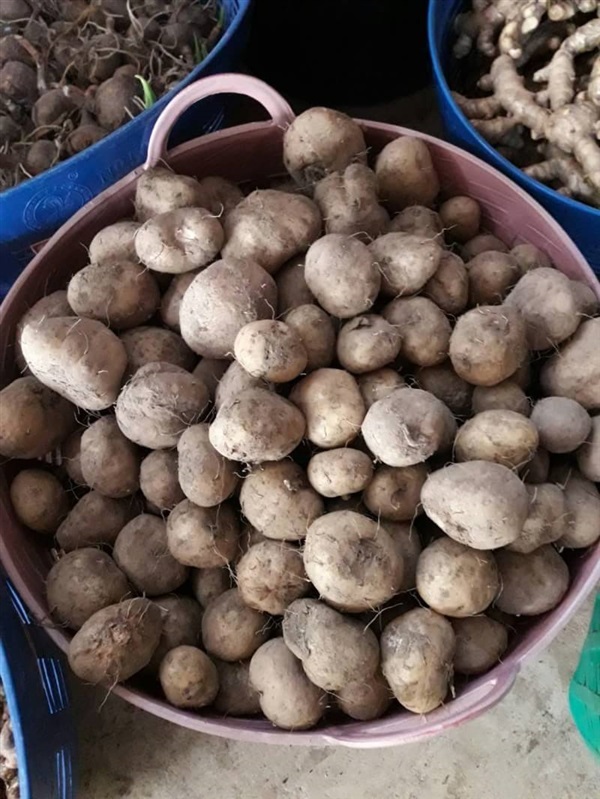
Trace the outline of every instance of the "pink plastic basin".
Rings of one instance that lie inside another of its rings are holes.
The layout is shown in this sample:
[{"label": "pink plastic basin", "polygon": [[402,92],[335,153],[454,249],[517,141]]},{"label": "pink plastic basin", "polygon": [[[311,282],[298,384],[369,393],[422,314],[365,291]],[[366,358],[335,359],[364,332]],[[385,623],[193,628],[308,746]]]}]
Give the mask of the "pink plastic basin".
[{"label": "pink plastic basin", "polygon": [[[65,287],[68,278],[87,263],[85,247],[99,229],[131,214],[136,179],[148,167],[166,160],[175,171],[200,177],[216,174],[238,181],[258,182],[282,173],[282,134],[293,118],[293,111],[279,95],[259,80],[239,75],[220,75],[200,81],[178,94],[159,119],[150,140],[148,162],[90,202],[51,238],[15,284],[0,309],[0,379],[2,387],[17,376],[14,360],[15,325],[24,312],[46,293]],[[397,745],[433,736],[477,716],[498,702],[511,688],[523,662],[539,653],[555,637],[600,579],[600,543],[584,552],[573,552],[569,562],[572,577],[569,590],[558,608],[534,621],[516,640],[500,666],[458,688],[457,697],[424,718],[397,708],[383,719],[363,723],[348,721],[297,732],[276,729],[265,719],[234,719],[176,709],[157,696],[143,692],[132,683],[116,686],[115,693],[130,703],[167,720],[205,733],[252,742],[312,745],[332,744],[366,748]],[[483,208],[486,226],[510,244],[529,241],[546,251],[560,270],[571,277],[585,280],[600,298],[600,284],[569,237],[537,203],[505,177],[480,160],[442,141],[398,127],[361,120],[369,146],[376,152],[401,133],[421,137],[428,143],[445,191],[474,196]],[[27,605],[62,650],[68,647],[69,635],[50,623],[43,584],[52,559],[43,538],[22,528],[13,514],[8,497],[6,474],[2,474],[0,484],[0,560]],[[183,111],[202,97],[227,92],[252,96],[268,110],[273,121],[250,124],[212,134],[187,143],[167,154],[164,150],[170,128]]]}]

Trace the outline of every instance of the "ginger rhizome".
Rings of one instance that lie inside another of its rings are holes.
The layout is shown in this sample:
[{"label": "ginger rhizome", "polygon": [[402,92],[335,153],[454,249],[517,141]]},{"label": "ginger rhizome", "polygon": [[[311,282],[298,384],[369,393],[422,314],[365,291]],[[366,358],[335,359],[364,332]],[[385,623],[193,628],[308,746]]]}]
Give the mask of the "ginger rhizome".
[{"label": "ginger rhizome", "polygon": [[457,59],[471,58],[480,77],[472,91],[461,87],[453,95],[457,103],[479,133],[530,176],[547,183],[564,194],[600,207],[600,5],[597,0],[472,0],[470,9],[456,18],[454,54]]}]

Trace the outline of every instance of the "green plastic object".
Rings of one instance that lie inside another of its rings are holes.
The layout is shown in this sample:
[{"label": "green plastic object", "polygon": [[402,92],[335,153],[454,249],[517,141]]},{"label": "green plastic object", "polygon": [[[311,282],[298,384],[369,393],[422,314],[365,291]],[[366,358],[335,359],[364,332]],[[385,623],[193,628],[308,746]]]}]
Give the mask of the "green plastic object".
[{"label": "green plastic object", "polygon": [[596,599],[589,631],[584,646],[579,663],[571,682],[569,692],[569,702],[572,716],[581,735],[592,751],[600,758],[600,593],[597,593]]}]

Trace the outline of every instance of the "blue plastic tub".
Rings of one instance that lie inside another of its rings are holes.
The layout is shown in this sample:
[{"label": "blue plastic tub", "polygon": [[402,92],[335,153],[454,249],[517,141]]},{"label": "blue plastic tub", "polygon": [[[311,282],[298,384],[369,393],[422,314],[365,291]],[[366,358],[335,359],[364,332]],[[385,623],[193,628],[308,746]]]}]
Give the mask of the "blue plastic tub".
[{"label": "blue plastic tub", "polygon": [[[33,255],[35,246],[49,237],[69,218],[91,199],[142,163],[146,155],[149,137],[157,117],[177,92],[190,83],[208,75],[232,71],[237,65],[249,31],[249,15],[251,0],[222,0],[226,27],[225,33],[205,60],[172,90],[151,107],[117,130],[81,153],[61,163],[44,173],[0,194],[0,300]],[[224,117],[223,98],[211,99],[198,105],[181,120],[173,134],[172,144],[221,128]]]},{"label": "blue plastic tub", "polygon": [[75,761],[76,737],[65,674],[58,651],[44,630],[30,616],[12,586],[0,574],[0,676],[7,702],[16,746],[21,799],[76,799]]},{"label": "blue plastic tub", "polygon": [[466,0],[430,0],[428,23],[428,41],[433,64],[434,78],[443,125],[448,139],[486,161],[507,175],[534,197],[562,226],[573,239],[596,273],[600,275],[600,210],[562,196],[553,190],[530,178],[501,155],[474,129],[451,96],[449,85],[454,77],[452,46],[454,40],[453,25],[456,16],[466,4]]}]

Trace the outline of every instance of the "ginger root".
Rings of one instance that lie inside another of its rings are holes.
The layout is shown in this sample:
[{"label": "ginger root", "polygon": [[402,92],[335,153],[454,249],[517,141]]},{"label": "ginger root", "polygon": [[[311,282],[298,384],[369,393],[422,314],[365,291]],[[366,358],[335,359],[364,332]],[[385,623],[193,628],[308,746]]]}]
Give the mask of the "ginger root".
[{"label": "ginger root", "polygon": [[565,39],[549,63],[544,68],[537,71],[532,78],[537,82],[547,82],[551,109],[557,110],[573,101],[575,94],[575,81],[576,77],[575,58],[584,53],[600,48],[600,19],[594,19],[583,25]]},{"label": "ginger root", "polygon": [[591,102],[600,109],[600,54],[595,60],[590,74],[590,78],[586,92],[590,102]]},{"label": "ginger root", "polygon": [[600,192],[594,190],[586,181],[583,173],[578,163],[572,158],[562,154],[524,168],[525,174],[543,183],[550,183],[558,180],[562,185],[560,190],[564,195],[595,204],[600,203]]},{"label": "ginger root", "polygon": [[[460,32],[455,55],[462,57],[475,46],[480,53],[489,58],[489,71],[479,77],[477,85],[487,96],[469,97],[454,91],[454,99],[476,129],[492,144],[507,152],[518,153],[511,159],[524,169],[530,176],[553,185],[563,193],[600,207],[600,0],[473,0],[471,11],[461,15],[457,28]],[[541,155],[535,151],[535,141],[542,145]]]}]

